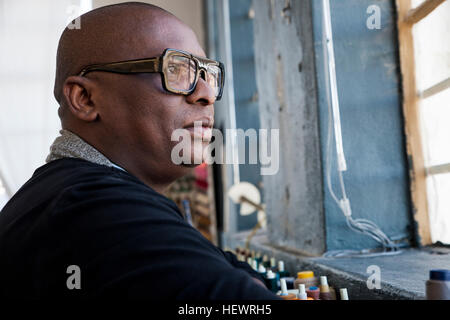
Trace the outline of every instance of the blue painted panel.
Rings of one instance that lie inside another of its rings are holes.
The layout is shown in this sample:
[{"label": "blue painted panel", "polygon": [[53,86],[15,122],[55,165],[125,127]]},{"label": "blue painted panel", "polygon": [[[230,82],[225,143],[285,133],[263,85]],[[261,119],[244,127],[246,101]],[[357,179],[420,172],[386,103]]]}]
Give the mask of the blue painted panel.
[{"label": "blue painted panel", "polygon": [[[331,0],[331,9],[337,78],[341,112],[343,143],[348,169],[344,174],[347,194],[351,202],[353,218],[365,218],[374,221],[390,237],[411,238],[413,234],[409,189],[408,166],[406,157],[401,99],[397,38],[395,4],[391,0]],[[314,28],[320,121],[321,144],[324,173],[324,185],[327,250],[344,249],[358,249],[378,247],[377,243],[371,239],[351,231],[347,226],[343,215],[333,200],[327,187],[325,167],[326,155],[326,141],[328,130],[328,111],[324,79],[322,36],[322,12],[321,1],[313,1]],[[366,26],[366,20],[370,15],[365,12],[370,5],[377,5],[381,10],[381,29],[369,30]],[[332,180],[335,193],[341,198],[334,160],[332,172]],[[334,143],[333,139],[333,159],[336,159]]]},{"label": "blue painted panel", "polygon": [[[230,14],[231,36],[233,64],[233,70],[235,94],[236,114],[236,127],[245,130],[251,128],[258,130],[260,126],[259,119],[259,111],[258,102],[252,99],[257,91],[255,75],[253,40],[253,20],[248,18],[248,13],[251,6],[251,0],[230,0]],[[240,164],[240,177],[241,181],[247,181],[259,186],[261,181],[260,166],[257,164]],[[256,223],[256,213],[248,216],[238,216],[237,223],[238,231],[251,229]],[[247,138],[246,159],[247,163],[249,158],[248,151],[248,140]]]}]

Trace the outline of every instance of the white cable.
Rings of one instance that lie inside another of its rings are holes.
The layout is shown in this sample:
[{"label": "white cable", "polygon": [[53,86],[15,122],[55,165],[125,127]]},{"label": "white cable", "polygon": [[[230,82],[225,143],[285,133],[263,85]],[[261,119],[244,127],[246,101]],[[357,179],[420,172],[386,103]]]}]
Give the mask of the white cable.
[{"label": "white cable", "polygon": [[332,104],[335,134],[337,156],[338,160],[338,171],[346,171],[347,169],[345,157],[343,148],[341,127],[339,107],[339,103],[337,86],[334,55],[334,49],[332,31],[331,20],[330,7],[329,0],[323,0],[323,13],[324,17],[323,24],[325,31],[324,35],[326,36],[325,42],[329,53],[328,56],[328,70],[330,81]]},{"label": "white cable", "polygon": [[[347,170],[343,147],[342,138],[336,75],[335,70],[334,53],[330,9],[329,0],[322,0],[323,10],[323,31],[324,60],[325,78],[326,94],[328,110],[328,129],[326,155],[326,174],[327,186],[333,199],[345,216],[348,227],[355,232],[362,234],[371,238],[382,245],[381,253],[378,249],[350,250],[337,250],[326,252],[323,257],[346,257],[350,256],[363,257],[370,257],[382,255],[392,255],[401,253],[397,244],[393,243],[385,233],[374,223],[366,219],[353,219],[351,209],[350,201],[347,196],[342,172]],[[332,153],[331,140],[333,137],[333,123],[334,125],[334,135],[336,144],[337,160],[337,171],[342,195],[342,199],[338,199],[332,188],[331,177],[331,165]]]}]

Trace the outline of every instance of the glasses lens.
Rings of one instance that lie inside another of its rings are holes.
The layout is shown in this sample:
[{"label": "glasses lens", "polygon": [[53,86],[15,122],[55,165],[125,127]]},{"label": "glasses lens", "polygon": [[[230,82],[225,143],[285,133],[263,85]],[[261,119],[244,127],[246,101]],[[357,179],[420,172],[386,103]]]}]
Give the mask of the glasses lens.
[{"label": "glasses lens", "polygon": [[175,90],[182,91],[188,91],[192,89],[194,85],[195,81],[196,70],[196,66],[195,62],[188,57],[179,55],[172,55],[168,58],[168,62],[166,66],[166,70],[167,80],[170,87]]},{"label": "glasses lens", "polygon": [[210,87],[215,91],[215,95],[216,97],[219,95],[221,83],[222,83],[222,74],[221,69],[217,66],[211,65],[213,66],[208,66],[207,71],[207,78],[206,80]]}]

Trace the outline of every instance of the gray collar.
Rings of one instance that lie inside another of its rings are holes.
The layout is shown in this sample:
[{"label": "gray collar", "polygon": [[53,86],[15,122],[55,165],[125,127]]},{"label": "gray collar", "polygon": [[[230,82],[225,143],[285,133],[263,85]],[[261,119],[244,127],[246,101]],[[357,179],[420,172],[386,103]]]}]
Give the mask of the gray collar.
[{"label": "gray collar", "polygon": [[83,159],[90,162],[110,167],[114,167],[119,169],[125,171],[124,169],[117,165],[113,163],[105,156],[92,146],[77,135],[70,131],[62,129],[64,130],[60,130],[60,136],[56,138],[50,148],[50,154],[47,156],[46,161],[48,163],[52,161],[64,158],[72,158]]}]

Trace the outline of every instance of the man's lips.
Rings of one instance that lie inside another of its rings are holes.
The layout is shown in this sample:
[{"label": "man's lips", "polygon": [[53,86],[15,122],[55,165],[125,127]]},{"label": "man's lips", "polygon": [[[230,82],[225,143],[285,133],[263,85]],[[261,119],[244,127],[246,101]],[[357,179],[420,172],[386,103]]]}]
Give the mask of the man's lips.
[{"label": "man's lips", "polygon": [[212,129],[211,127],[199,126],[193,126],[191,127],[185,127],[184,129],[188,130],[193,138],[196,139],[200,139],[204,141],[210,141],[212,137]]},{"label": "man's lips", "polygon": [[200,139],[204,141],[210,141],[212,137],[212,133],[213,121],[211,118],[202,118],[192,122],[183,128],[190,132],[192,137],[195,139]]}]

